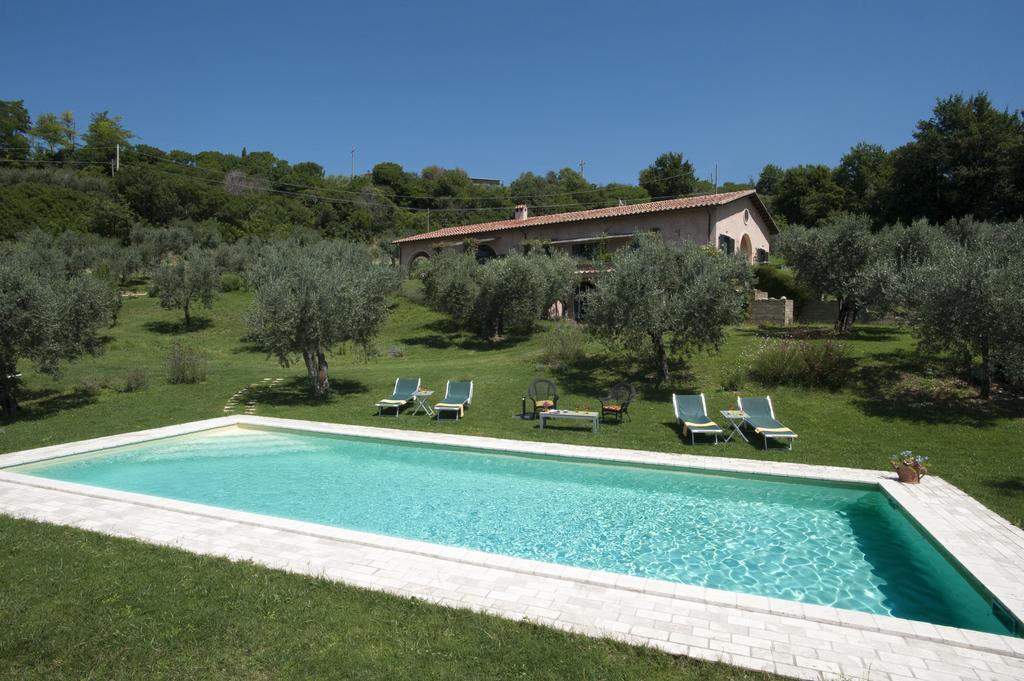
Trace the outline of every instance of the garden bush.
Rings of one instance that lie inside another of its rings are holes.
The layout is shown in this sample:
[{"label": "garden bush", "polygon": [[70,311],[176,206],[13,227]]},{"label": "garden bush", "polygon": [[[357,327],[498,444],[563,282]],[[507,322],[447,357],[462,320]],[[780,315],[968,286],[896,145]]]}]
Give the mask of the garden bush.
[{"label": "garden bush", "polygon": [[544,365],[557,370],[571,367],[579,363],[586,355],[585,347],[586,335],[582,327],[575,322],[567,320],[559,322],[542,337],[542,345],[543,349],[541,359]]},{"label": "garden bush", "polygon": [[208,365],[206,353],[199,349],[175,340],[171,345],[167,354],[168,382],[172,384],[194,384],[203,382],[206,378]]},{"label": "garden bush", "polygon": [[831,339],[819,342],[765,338],[754,351],[750,367],[750,377],[766,386],[791,385],[834,390],[844,387],[850,380],[854,363],[846,345]]},{"label": "garden bush", "polygon": [[756,283],[755,288],[767,292],[770,298],[785,298],[794,301],[794,313],[798,314],[805,303],[813,298],[813,292],[806,286],[797,281],[793,270],[779,268],[772,265],[762,264],[755,268]]},{"label": "garden bush", "polygon": [[723,371],[720,378],[720,384],[723,390],[730,392],[738,391],[744,384],[747,378],[747,369],[740,365],[733,364],[726,367]]},{"label": "garden bush", "polygon": [[128,393],[136,392],[144,389],[148,383],[148,377],[145,369],[140,368],[131,371],[127,374],[121,387],[121,392]]},{"label": "garden bush", "polygon": [[223,272],[220,277],[220,290],[224,292],[240,291],[243,287],[243,282],[242,278],[239,274],[232,272]]}]

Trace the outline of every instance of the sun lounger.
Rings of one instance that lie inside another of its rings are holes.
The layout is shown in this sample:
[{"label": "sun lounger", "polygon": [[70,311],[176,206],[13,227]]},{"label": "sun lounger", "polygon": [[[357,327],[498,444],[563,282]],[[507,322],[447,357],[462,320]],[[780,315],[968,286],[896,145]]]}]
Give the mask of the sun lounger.
[{"label": "sun lounger", "polygon": [[798,435],[777,420],[776,420],[770,396],[763,397],[737,397],[739,409],[745,414],[743,422],[763,438],[765,449],[768,449],[768,439],[788,440],[789,449],[792,449],[792,442]]},{"label": "sun lounger", "polygon": [[441,402],[437,403],[434,407],[438,419],[442,413],[453,413],[456,420],[460,418],[464,415],[465,408],[471,404],[473,391],[473,382],[451,381],[447,381],[445,395]]},{"label": "sun lounger", "polygon": [[676,419],[683,427],[683,434],[690,434],[691,444],[695,444],[694,438],[695,434],[713,434],[715,438],[715,444],[717,444],[719,435],[723,433],[722,428],[708,417],[704,395],[702,393],[698,395],[682,395],[672,394],[673,404]]},{"label": "sun lounger", "polygon": [[420,385],[420,379],[404,378],[397,378],[392,395],[377,402],[378,412],[378,416],[388,409],[394,409],[396,417],[398,415],[402,407],[412,402],[414,393],[418,392]]}]

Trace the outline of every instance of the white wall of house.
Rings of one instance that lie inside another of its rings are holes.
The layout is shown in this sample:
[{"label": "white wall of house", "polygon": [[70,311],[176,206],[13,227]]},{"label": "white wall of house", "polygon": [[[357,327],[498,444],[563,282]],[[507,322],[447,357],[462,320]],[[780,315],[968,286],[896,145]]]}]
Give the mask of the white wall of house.
[{"label": "white wall of house", "polygon": [[717,206],[718,218],[712,243],[718,245],[720,236],[725,235],[734,239],[737,251],[741,250],[745,237],[749,239],[750,249],[749,253],[752,257],[756,255],[758,249],[770,252],[769,239],[770,231],[766,222],[751,200],[746,197],[722,206]]}]

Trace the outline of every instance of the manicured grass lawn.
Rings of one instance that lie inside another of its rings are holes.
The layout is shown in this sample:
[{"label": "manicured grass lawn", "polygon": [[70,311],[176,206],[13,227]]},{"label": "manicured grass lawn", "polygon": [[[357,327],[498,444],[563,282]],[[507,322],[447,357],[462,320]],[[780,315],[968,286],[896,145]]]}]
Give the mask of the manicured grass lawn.
[{"label": "manicured grass lawn", "polygon": [[764,680],[778,678],[714,663],[683,659],[636,647],[358,589],[331,582],[86,532],[0,517],[0,572],[3,576],[0,605],[0,677],[6,679],[302,679],[583,679]]},{"label": "manicured grass lawn", "polygon": [[[163,311],[149,298],[126,299],[118,325],[106,331],[106,353],[74,362],[56,382],[25,367],[24,414],[0,433],[0,453],[218,416],[236,390],[266,378],[284,378],[275,388],[259,393],[256,413],[262,415],[521,439],[884,469],[890,453],[908,449],[931,457],[930,468],[1018,525],[1024,525],[1024,468],[1020,454],[1024,401],[1004,396],[982,404],[952,378],[944,360],[917,356],[913,337],[896,326],[863,326],[847,341],[858,362],[858,377],[848,389],[834,393],[786,387],[770,390],[780,419],[800,434],[794,449],[767,451],[739,441],[719,446],[685,444],[673,422],[670,395],[673,391],[705,391],[711,415],[734,404],[734,396],[719,384],[728,367],[746,361],[764,334],[792,331],[733,328],[721,353],[696,357],[687,371],[668,385],[656,386],[642,369],[593,343],[581,365],[557,374],[538,369],[545,328],[531,339],[484,343],[454,329],[445,319],[399,295],[375,357],[366,359],[353,352],[334,357],[331,368],[333,392],[324,404],[308,400],[303,366],[284,369],[243,338],[247,294],[224,294],[194,331],[181,331],[179,313]],[[766,678],[721,665],[676,660],[665,655],[268,570],[97,535],[0,517],[0,623],[0,666],[13,678],[474,678]],[[641,395],[624,425],[604,424],[596,436],[583,427],[555,425],[540,432],[535,422],[516,419],[528,381],[539,373],[553,377],[564,394],[559,406],[594,409],[610,384],[625,378],[636,383]],[[474,405],[461,422],[437,422],[422,416],[378,417],[372,403],[389,393],[396,376],[419,376],[440,395],[446,378],[475,380]],[[173,340],[185,340],[209,352],[209,379],[201,385],[167,385],[164,353]],[[129,372],[145,368],[149,385],[137,392],[118,392]],[[742,394],[765,394],[763,386],[745,385]],[[823,329],[796,329],[796,333],[821,336]]]}]

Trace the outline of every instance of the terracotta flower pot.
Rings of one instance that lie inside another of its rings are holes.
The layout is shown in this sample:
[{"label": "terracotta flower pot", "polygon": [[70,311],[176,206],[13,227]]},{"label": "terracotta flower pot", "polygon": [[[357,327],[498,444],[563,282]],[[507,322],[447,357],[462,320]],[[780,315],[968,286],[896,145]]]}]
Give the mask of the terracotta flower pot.
[{"label": "terracotta flower pot", "polygon": [[927,472],[924,467],[917,467],[906,465],[901,465],[896,467],[898,478],[901,483],[912,484],[919,484],[921,479]]}]

